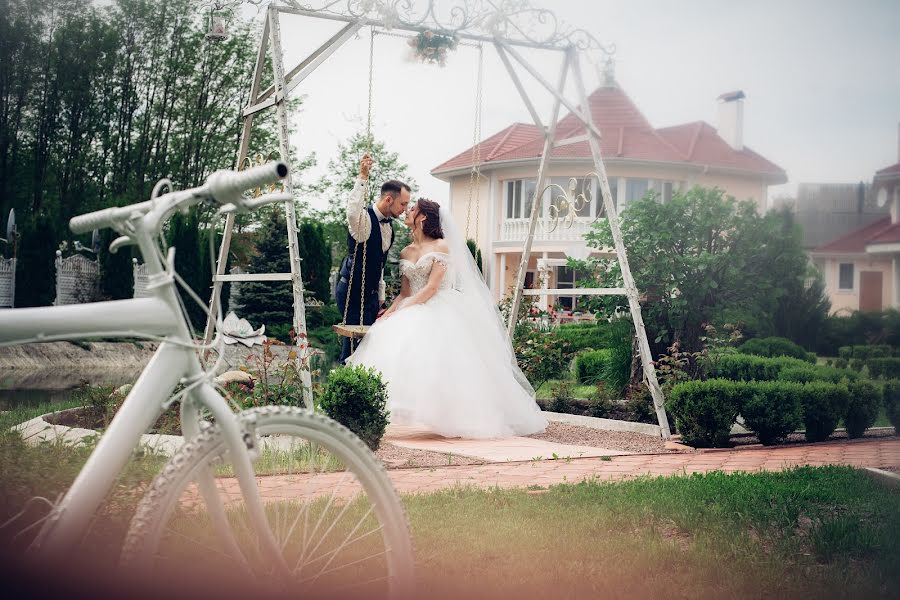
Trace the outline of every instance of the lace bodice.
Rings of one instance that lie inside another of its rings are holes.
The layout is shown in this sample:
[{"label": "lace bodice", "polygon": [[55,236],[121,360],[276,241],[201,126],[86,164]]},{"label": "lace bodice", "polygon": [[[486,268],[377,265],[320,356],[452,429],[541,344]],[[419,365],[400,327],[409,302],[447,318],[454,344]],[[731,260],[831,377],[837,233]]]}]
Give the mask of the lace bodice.
[{"label": "lace bodice", "polygon": [[[412,261],[405,259],[400,259],[400,269],[402,274],[406,276],[410,284],[410,288],[411,294],[415,294],[423,288],[428,282],[434,262],[439,262],[445,265],[448,269],[451,269],[450,255],[440,252],[428,252],[419,257],[418,261]],[[441,282],[439,290],[444,290],[452,288],[452,279],[448,274],[444,276]]]}]

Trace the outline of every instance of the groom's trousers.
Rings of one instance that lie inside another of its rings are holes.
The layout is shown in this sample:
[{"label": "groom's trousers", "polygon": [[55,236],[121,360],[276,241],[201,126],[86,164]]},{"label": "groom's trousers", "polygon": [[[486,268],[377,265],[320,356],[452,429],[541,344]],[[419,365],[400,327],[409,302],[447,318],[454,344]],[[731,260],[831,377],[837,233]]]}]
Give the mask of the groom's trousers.
[{"label": "groom's trousers", "polygon": [[[380,307],[377,289],[366,296],[363,311],[363,325],[372,325],[375,321]],[[360,300],[357,286],[351,299],[347,310],[346,325],[358,325],[360,316]],[[343,315],[347,300],[348,290],[348,284],[342,276],[335,287],[335,296],[338,308]],[[344,364],[345,360],[350,356],[360,341],[345,337],[343,341],[342,349],[339,360],[340,364]]]}]

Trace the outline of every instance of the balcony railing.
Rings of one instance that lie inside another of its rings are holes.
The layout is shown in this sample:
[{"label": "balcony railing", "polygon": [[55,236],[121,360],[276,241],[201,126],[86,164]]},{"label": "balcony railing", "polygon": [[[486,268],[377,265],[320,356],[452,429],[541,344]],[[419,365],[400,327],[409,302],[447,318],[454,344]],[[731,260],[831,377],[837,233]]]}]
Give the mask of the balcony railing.
[{"label": "balcony railing", "polygon": [[[584,235],[591,231],[592,218],[577,218],[569,227],[561,220],[554,229],[551,221],[547,219],[539,219],[536,225],[534,241],[583,241]],[[500,241],[524,241],[528,232],[530,219],[507,219],[501,222],[500,231]]]}]

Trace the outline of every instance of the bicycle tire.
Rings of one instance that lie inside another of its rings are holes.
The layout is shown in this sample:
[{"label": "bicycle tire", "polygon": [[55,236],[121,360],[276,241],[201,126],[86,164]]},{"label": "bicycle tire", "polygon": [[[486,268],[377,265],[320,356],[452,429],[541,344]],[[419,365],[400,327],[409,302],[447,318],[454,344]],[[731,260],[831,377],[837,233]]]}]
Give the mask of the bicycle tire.
[{"label": "bicycle tire", "polygon": [[[293,435],[323,448],[341,461],[357,480],[362,490],[374,502],[367,515],[375,514],[385,548],[386,596],[394,598],[410,598],[414,588],[413,550],[406,513],[383,466],[365,444],[347,428],[329,418],[300,408],[284,406],[267,406],[249,409],[238,414],[243,430],[253,429],[258,440],[272,440],[275,447],[283,443],[283,439],[268,436]],[[178,450],[155,478],[139,504],[128,530],[122,550],[121,565],[126,568],[153,569],[165,555],[163,539],[176,508],[197,509],[180,501],[190,484],[213,463],[225,464],[228,460],[224,436],[219,428],[212,424]],[[265,505],[270,529],[279,529],[278,525],[285,525],[284,516],[272,515],[272,508],[292,507],[291,501],[270,502]],[[257,575],[268,578],[271,572],[260,573],[249,556],[232,557]],[[322,497],[312,497],[302,508],[305,521],[309,521],[315,504],[322,501]],[[282,546],[285,561],[290,540],[281,538],[283,531],[272,531]],[[233,536],[238,528],[233,519],[241,513],[230,508],[229,521]],[[303,529],[304,545],[301,557],[307,553],[307,535],[315,535],[319,528],[310,534],[305,524]],[[335,497],[336,490],[332,489],[331,499],[319,519],[320,524]],[[356,500],[344,500],[342,516]],[[299,513],[286,537],[293,534],[300,518]],[[302,582],[303,567],[293,574]],[[325,535],[326,539],[335,528],[333,523]],[[255,477],[261,487],[265,476]],[[252,526],[238,533],[246,536]],[[313,451],[317,457],[320,450],[313,444]],[[313,477],[303,472],[309,483]],[[242,554],[253,554],[241,547]],[[323,543],[324,538],[316,544],[316,549]],[[292,444],[288,453],[295,452]]]}]

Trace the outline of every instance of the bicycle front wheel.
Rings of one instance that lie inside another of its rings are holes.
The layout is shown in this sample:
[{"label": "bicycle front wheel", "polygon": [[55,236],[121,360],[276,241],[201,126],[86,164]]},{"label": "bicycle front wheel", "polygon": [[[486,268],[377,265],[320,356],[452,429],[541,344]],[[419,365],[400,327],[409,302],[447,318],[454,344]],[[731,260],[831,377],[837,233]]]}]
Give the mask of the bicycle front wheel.
[{"label": "bicycle front wheel", "polygon": [[[365,597],[409,597],[413,589],[413,554],[407,517],[383,466],[360,439],[343,426],[326,417],[293,407],[269,406],[247,410],[238,415],[255,470],[268,525],[281,550],[283,562],[271,560],[251,520],[230,465],[224,436],[216,426],[209,427],[180,449],[158,475],[138,506],[124,543],[122,558],[124,567],[163,573],[188,566],[196,576],[196,568],[209,569],[215,577],[240,573],[271,588],[274,581],[283,590],[332,593],[345,589]],[[203,501],[204,492],[215,499],[209,504]]]}]

